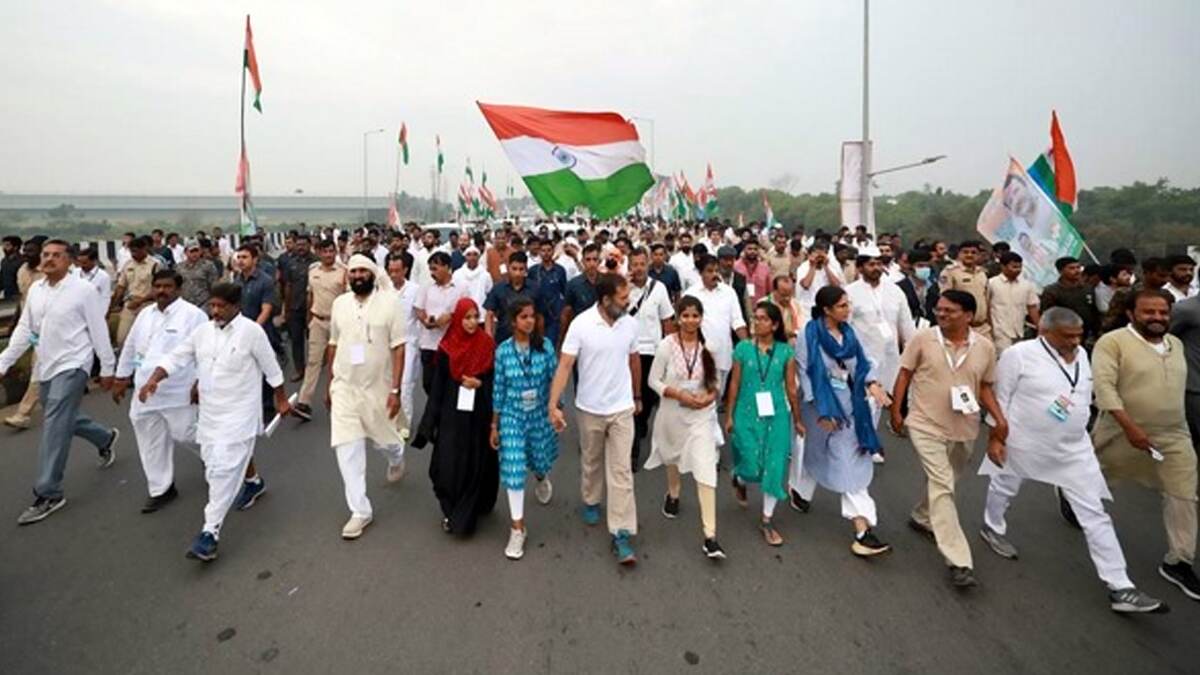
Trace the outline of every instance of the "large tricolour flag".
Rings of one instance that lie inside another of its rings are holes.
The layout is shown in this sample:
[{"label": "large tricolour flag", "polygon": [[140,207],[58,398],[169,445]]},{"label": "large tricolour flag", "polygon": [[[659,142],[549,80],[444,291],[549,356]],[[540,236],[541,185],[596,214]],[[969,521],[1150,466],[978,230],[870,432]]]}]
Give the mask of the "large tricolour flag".
[{"label": "large tricolour flag", "polygon": [[254,98],[253,107],[262,112],[260,97],[261,97],[262,87],[255,50],[253,42],[253,36],[250,21],[250,16],[246,15],[245,36],[243,55],[243,67],[249,73],[254,91]]},{"label": "large tricolour flag", "polygon": [[571,212],[576,206],[585,205],[594,217],[605,219],[624,212],[638,203],[642,196],[655,182],[645,161],[645,149],[641,146],[635,126],[616,113],[596,113],[545,110],[536,108],[478,103],[482,113],[542,210],[548,214]]},{"label": "large tricolour flag", "polygon": [[1073,162],[1067,149],[1055,110],[1053,111],[1050,131],[1051,143],[1050,148],[1036,159],[1026,171],[1029,175],[1057,205],[1064,215],[1069,217],[1078,208],[1076,180]]}]

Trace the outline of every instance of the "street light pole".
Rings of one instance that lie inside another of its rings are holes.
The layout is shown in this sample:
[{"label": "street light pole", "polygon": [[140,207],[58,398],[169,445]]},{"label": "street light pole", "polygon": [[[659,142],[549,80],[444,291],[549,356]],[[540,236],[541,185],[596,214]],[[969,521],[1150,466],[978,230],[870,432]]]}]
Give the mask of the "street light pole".
[{"label": "street light pole", "polygon": [[869,125],[869,0],[863,0],[863,56],[862,65],[863,69],[862,96],[862,147],[860,197],[860,216],[861,224],[867,227],[870,235],[875,235],[873,218],[869,218],[870,198],[871,155]]},{"label": "street light pole", "polygon": [[925,158],[919,161],[909,163],[872,172],[868,174],[870,178],[884,174],[916,167],[931,164],[946,158],[948,156],[943,154]]},{"label": "street light pole", "polygon": [[368,216],[368,147],[367,140],[369,135],[379,133],[383,133],[386,129],[381,128],[370,130],[363,132],[363,216],[362,221],[365,226]]}]

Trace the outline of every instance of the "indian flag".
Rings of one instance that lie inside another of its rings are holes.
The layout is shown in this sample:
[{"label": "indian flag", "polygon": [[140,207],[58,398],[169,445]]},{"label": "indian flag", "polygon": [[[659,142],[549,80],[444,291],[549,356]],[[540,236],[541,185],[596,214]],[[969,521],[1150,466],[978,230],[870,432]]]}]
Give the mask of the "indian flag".
[{"label": "indian flag", "polygon": [[403,121],[399,132],[398,141],[401,151],[404,165],[408,165],[409,161],[409,149],[408,145],[406,124]]},{"label": "indian flag", "polygon": [[1052,111],[1052,119],[1050,131],[1051,145],[1027,170],[1029,175],[1058,206],[1064,216],[1070,216],[1077,208],[1077,192],[1074,166],[1066,145],[1055,111]]},{"label": "indian flag", "polygon": [[595,218],[605,219],[624,212],[638,203],[642,196],[654,183],[635,126],[616,113],[591,113],[478,103],[482,113],[541,209],[548,214],[571,212],[576,206],[585,205]]},{"label": "indian flag", "polygon": [[260,76],[253,41],[253,36],[250,21],[250,16],[247,15],[246,20],[244,49],[243,52],[243,60],[244,70],[249,72],[255,95],[253,105],[261,114],[262,110],[260,99],[262,88]]},{"label": "indian flag", "polygon": [[764,217],[766,228],[770,228],[774,227],[776,223],[771,206],[770,205],[765,190],[762,193],[762,199],[764,211]]},{"label": "indian flag", "polygon": [[437,159],[437,172],[439,175],[443,173],[444,157],[441,147],[440,138],[440,134],[435,135]]}]

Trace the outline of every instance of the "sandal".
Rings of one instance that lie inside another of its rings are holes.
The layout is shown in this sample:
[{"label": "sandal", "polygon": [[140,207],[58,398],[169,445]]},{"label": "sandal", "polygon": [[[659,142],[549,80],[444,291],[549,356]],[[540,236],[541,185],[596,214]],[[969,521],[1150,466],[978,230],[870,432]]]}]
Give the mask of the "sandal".
[{"label": "sandal", "polygon": [[760,522],[759,528],[763,535],[765,541],[769,546],[776,547],[783,545],[783,539],[773,524],[771,520],[765,520]]},{"label": "sandal", "polygon": [[746,508],[748,504],[747,488],[745,483],[738,479],[737,475],[732,475],[732,486],[734,490],[735,499],[741,508]]}]

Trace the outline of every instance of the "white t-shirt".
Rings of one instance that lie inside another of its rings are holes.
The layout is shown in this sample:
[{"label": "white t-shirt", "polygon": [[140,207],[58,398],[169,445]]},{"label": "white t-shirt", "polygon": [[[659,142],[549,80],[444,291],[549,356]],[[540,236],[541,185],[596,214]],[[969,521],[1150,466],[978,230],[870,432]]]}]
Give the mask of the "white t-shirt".
[{"label": "white t-shirt", "polygon": [[708,290],[702,282],[691,286],[684,294],[700,299],[704,310],[701,327],[707,346],[714,356],[714,361],[717,368],[724,371],[731,370],[733,345],[731,333],[746,326],[737,295],[731,286],[719,281],[713,290]]},{"label": "white t-shirt", "polygon": [[652,279],[647,279],[646,286],[640,288],[631,282],[629,286],[630,290],[630,300],[629,311],[638,322],[638,353],[653,356],[663,337],[662,322],[674,316],[674,311],[665,285]]},{"label": "white t-shirt", "polygon": [[576,357],[579,375],[574,404],[579,410],[596,415],[610,415],[634,409],[632,374],[629,367],[629,355],[638,353],[638,322],[627,314],[611,325],[601,317],[597,306],[593,306],[571,321],[562,346],[562,352]]},{"label": "white t-shirt", "polygon": [[[431,318],[452,313],[456,304],[460,298],[465,296],[465,289],[452,281],[444,286],[435,284],[420,287],[414,302],[414,308],[423,310]],[[422,326],[418,343],[421,350],[436,350],[440,341],[447,331],[448,326],[431,329]]]},{"label": "white t-shirt", "polygon": [[811,264],[806,260],[797,268],[795,279],[795,295],[796,299],[804,310],[810,310],[815,304],[816,293],[830,283],[829,278],[830,272],[840,285],[845,285],[845,278],[838,262],[830,258],[823,269],[817,270],[813,277],[810,288],[804,288],[801,282],[808,274]]}]

